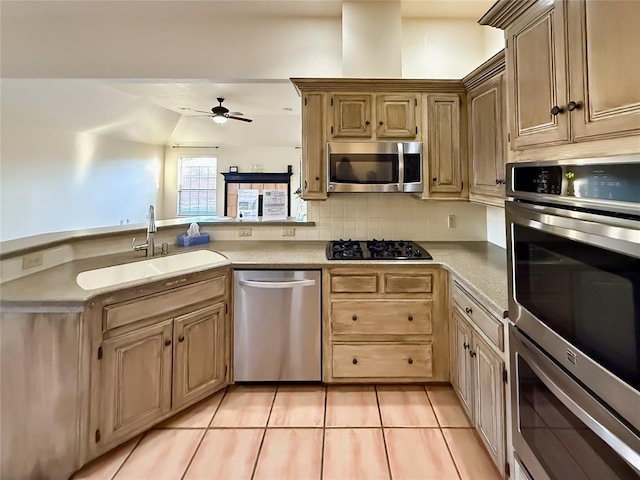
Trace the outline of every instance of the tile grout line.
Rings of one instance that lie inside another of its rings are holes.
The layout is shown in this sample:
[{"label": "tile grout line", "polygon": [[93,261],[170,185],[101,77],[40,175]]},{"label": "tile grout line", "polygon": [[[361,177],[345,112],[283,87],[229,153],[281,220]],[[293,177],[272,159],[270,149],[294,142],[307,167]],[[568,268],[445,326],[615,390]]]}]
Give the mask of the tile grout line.
[{"label": "tile grout line", "polygon": [[429,395],[426,384],[423,388],[423,389],[427,397],[432,411],[437,423],[439,429],[443,429],[441,424],[438,416],[433,405],[433,403]]},{"label": "tile grout line", "polygon": [[276,387],[270,409],[269,408],[269,413],[266,420],[263,431],[263,435],[259,446],[254,465],[250,479],[253,480],[256,472],[258,463],[263,445],[266,437],[268,426],[272,412],[276,399],[280,386],[276,384]]},{"label": "tile grout line", "polygon": [[376,400],[380,421],[380,426],[383,439],[383,443],[385,451],[385,455],[387,462],[388,471],[390,480],[393,480],[393,476],[391,470],[389,455],[388,447],[387,447],[385,431],[380,405],[378,394],[378,385],[374,385],[374,391],[376,396]]},{"label": "tile grout line", "polygon": [[204,431],[202,436],[183,473],[180,480],[184,479],[193,461],[198,452],[200,447],[203,442],[206,435],[208,431],[208,426],[210,425],[224,400],[228,391],[228,387],[225,387],[222,397],[219,402],[215,409],[207,426],[203,429]]},{"label": "tile grout line", "polygon": [[137,441],[132,449],[126,457],[125,459],[110,479],[110,480],[114,480],[126,462],[138,447],[144,438],[150,430],[148,430],[141,435],[139,440]]},{"label": "tile grout line", "polygon": [[425,384],[424,389],[427,396],[431,405],[432,410],[434,411],[434,415],[438,424],[441,435],[445,443],[445,445],[454,465],[459,479],[462,479],[462,477],[456,461],[453,455],[446,438],[444,434],[443,429],[438,416],[435,411],[435,409],[428,393],[427,385]]}]

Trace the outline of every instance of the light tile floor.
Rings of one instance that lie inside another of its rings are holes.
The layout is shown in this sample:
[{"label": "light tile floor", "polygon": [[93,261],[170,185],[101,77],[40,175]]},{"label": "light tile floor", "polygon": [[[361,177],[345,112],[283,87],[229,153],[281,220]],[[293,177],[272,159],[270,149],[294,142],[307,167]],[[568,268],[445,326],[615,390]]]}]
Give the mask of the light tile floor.
[{"label": "light tile floor", "polygon": [[473,429],[450,386],[399,386],[241,385],[230,387],[99,458],[74,475],[72,479],[111,480],[249,479],[280,480],[342,480],[407,479],[498,480],[500,476]]}]

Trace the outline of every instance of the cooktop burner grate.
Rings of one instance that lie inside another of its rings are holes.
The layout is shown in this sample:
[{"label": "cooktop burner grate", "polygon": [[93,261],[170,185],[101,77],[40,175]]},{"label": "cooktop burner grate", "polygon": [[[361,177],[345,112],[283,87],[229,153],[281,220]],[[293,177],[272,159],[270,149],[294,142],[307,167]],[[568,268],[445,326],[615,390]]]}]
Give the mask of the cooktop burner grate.
[{"label": "cooktop burner grate", "polygon": [[378,240],[356,241],[349,239],[328,242],[326,249],[327,258],[331,260],[428,260],[432,259],[431,255],[423,248],[415,242],[409,241]]}]

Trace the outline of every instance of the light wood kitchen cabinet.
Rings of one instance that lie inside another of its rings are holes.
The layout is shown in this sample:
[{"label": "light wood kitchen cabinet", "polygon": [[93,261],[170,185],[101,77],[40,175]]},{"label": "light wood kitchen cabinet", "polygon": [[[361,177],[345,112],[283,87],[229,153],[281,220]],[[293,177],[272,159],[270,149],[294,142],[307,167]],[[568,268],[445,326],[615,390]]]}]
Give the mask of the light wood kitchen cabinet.
[{"label": "light wood kitchen cabinet", "polygon": [[228,312],[229,292],[229,268],[223,267],[218,269],[114,292],[94,303],[93,307],[95,322],[92,344],[91,379],[88,458],[93,458],[142,432],[227,385],[230,379],[228,366],[230,362],[231,338]]},{"label": "light wood kitchen cabinet", "polygon": [[361,268],[342,267],[326,269],[323,273],[323,310],[328,313],[323,319],[323,381],[330,383],[337,382],[360,383],[377,382],[381,383],[447,381],[449,364],[448,326],[446,318],[446,272],[441,269],[430,267],[371,267]]},{"label": "light wood kitchen cabinet", "polygon": [[173,375],[173,407],[178,408],[219,389],[226,382],[225,349],[225,341],[227,337],[225,329],[225,303],[218,303],[175,318],[174,323],[174,343],[175,349]]},{"label": "light wood kitchen cabinet", "polygon": [[640,71],[640,64],[637,60],[637,46],[640,42],[640,2],[624,1],[599,2],[586,0],[521,2],[515,0],[496,3],[478,23],[505,29],[509,128],[511,160],[527,160],[637,153],[640,130],[640,91],[637,81]]},{"label": "light wood kitchen cabinet", "polygon": [[452,376],[452,383],[457,392],[462,405],[469,418],[473,418],[473,406],[472,402],[473,396],[473,386],[472,359],[469,355],[469,350],[472,344],[471,334],[472,330],[471,326],[463,318],[455,308],[453,312],[454,358],[454,363],[453,367],[456,373]]},{"label": "light wood kitchen cabinet", "polygon": [[462,199],[468,197],[468,188],[464,185],[467,171],[466,164],[466,149],[462,140],[466,141],[466,137],[461,130],[461,114],[462,97],[457,94],[429,94],[422,97],[422,120],[423,126],[426,130],[427,141],[424,156],[424,187],[423,198]]},{"label": "light wood kitchen cabinet", "polygon": [[172,339],[173,323],[170,319],[105,341],[103,345],[103,387],[102,391],[103,415],[102,427],[96,439],[107,444],[115,443],[120,439],[126,439],[133,433],[163,417],[171,408]]},{"label": "light wood kitchen cabinet", "polygon": [[342,94],[333,94],[330,101],[332,112],[330,128],[330,133],[332,138],[371,138],[372,134],[372,95]]},{"label": "light wood kitchen cabinet", "polygon": [[330,107],[332,111],[329,128],[331,139],[415,139],[418,133],[416,119],[417,98],[416,94],[402,93],[378,94],[357,94],[333,93],[330,97]]},{"label": "light wood kitchen cabinet", "polygon": [[507,156],[506,119],[504,92],[504,51],[501,51],[463,79],[467,91],[468,123],[468,138],[469,176],[470,187],[469,198],[471,202],[500,206],[504,206],[506,175],[505,165]]},{"label": "light wood kitchen cabinet", "polygon": [[503,475],[506,470],[506,434],[507,424],[505,410],[505,394],[504,325],[484,310],[478,302],[454,282],[452,290],[452,351],[452,383],[464,409],[472,422],[495,464]]},{"label": "light wood kitchen cabinet", "polygon": [[304,92],[302,96],[302,171],[303,175],[302,198],[306,200],[323,200],[327,199],[326,184],[326,157],[325,122],[325,108],[326,94],[317,92]]}]

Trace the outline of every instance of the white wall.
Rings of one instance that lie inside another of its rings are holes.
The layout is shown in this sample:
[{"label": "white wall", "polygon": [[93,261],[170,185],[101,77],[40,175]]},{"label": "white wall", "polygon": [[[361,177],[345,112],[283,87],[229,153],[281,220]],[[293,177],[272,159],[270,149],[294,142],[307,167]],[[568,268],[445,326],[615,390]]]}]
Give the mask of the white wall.
[{"label": "white wall", "polygon": [[483,41],[484,29],[489,28],[478,25],[474,20],[412,18],[403,20],[402,31],[402,50],[403,78],[461,79],[487,59],[483,47]]},{"label": "white wall", "polygon": [[506,249],[506,237],[505,216],[505,212],[504,208],[487,206],[486,211],[487,241]]},{"label": "white wall", "polygon": [[501,50],[505,48],[504,30],[491,27],[482,27],[486,30],[483,31],[483,48],[484,56],[488,59],[490,58]]},{"label": "white wall", "polygon": [[77,133],[16,122],[2,118],[2,140],[0,162],[0,202],[1,208],[0,237],[2,241],[48,232],[116,225],[128,219],[130,223],[144,222],[149,204],[162,204],[160,175],[163,153],[162,147],[117,139],[86,133]]},{"label": "white wall", "polygon": [[[264,172],[274,172],[278,173],[287,172],[287,166],[292,164],[293,172],[291,179],[291,189],[293,193],[300,186],[299,177],[299,166],[301,150],[293,147],[257,147],[253,146],[241,147],[233,147],[229,146],[212,149],[199,148],[195,149],[167,147],[165,151],[164,192],[164,208],[161,213],[161,218],[165,219],[174,218],[177,213],[177,166],[179,156],[215,156],[218,160],[217,193],[216,202],[219,216],[223,216],[224,196],[224,178],[220,173],[229,171],[229,166],[234,165],[239,167],[239,172],[250,172],[252,164],[262,164]],[[292,215],[296,214],[293,207]]]}]

